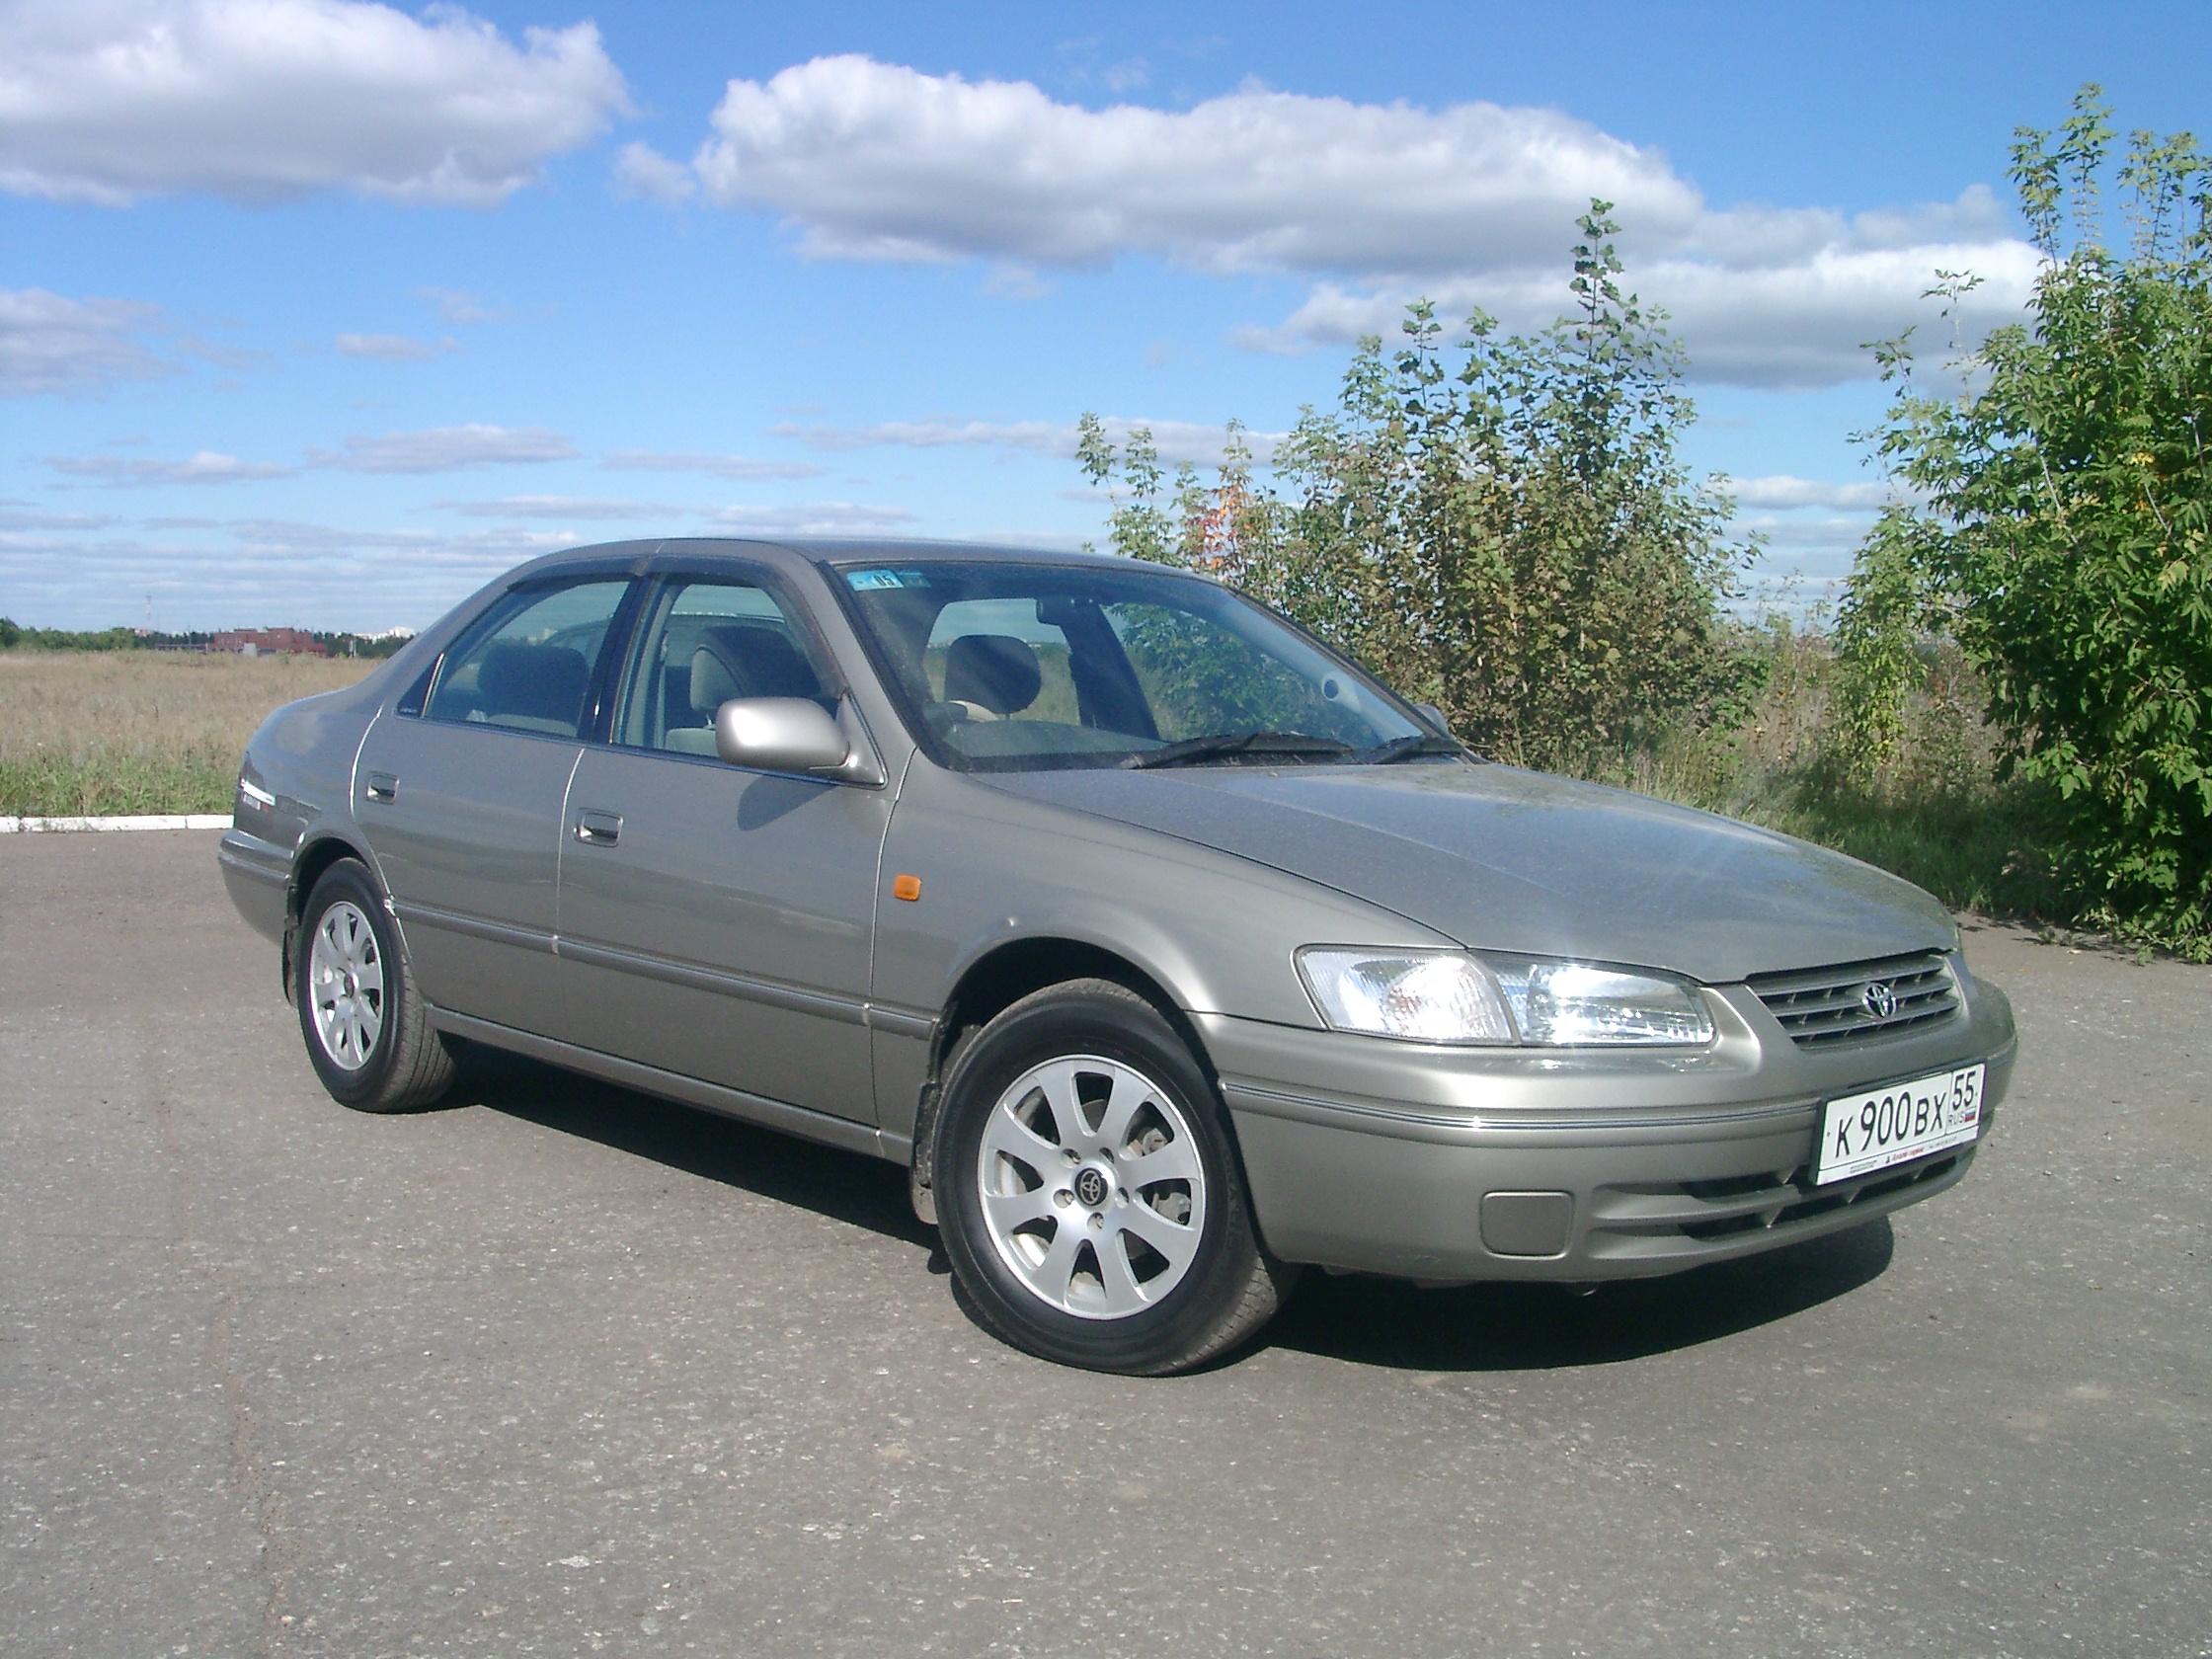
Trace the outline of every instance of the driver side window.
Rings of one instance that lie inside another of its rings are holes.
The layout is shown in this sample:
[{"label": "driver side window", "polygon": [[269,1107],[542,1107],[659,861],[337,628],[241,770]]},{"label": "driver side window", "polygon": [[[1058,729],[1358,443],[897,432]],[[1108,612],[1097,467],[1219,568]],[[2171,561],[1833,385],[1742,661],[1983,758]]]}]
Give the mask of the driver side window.
[{"label": "driver side window", "polygon": [[806,630],[778,596],[763,586],[738,578],[674,579],[664,584],[653,598],[614,740],[623,746],[709,756],[717,753],[713,725],[716,711],[725,700],[757,697],[798,697],[813,700],[833,714],[836,705]]}]

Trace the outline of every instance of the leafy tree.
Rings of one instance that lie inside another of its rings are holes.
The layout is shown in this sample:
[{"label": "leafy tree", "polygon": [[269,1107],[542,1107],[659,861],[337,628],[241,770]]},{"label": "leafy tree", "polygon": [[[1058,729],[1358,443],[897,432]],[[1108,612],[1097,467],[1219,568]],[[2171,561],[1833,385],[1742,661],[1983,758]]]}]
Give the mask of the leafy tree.
[{"label": "leafy tree", "polygon": [[[1756,685],[1757,659],[1739,647],[1722,608],[1751,550],[1723,542],[1730,502],[1689,480],[1675,447],[1695,412],[1680,388],[1681,356],[1658,318],[1621,293],[1609,203],[1594,200],[1573,259],[1576,313],[1534,337],[1502,336],[1490,316],[1472,315],[1453,362],[1429,302],[1410,306],[1399,349],[1386,356],[1378,338],[1362,342],[1332,413],[1307,412],[1273,461],[1290,499],[1259,489],[1238,428],[1211,491],[1186,472],[1177,485],[1178,527],[1159,503],[1163,480],[1146,432],[1131,434],[1109,528],[1117,550],[1207,570],[1272,603],[1365,662],[1403,694],[1438,705],[1463,739],[1496,757],[1563,771],[1611,771],[1675,728],[1723,721]],[[1096,420],[1086,417],[1080,458],[1093,482],[1112,483],[1115,457]]]},{"label": "leafy tree", "polygon": [[[2212,174],[2189,136],[2133,132],[2117,173],[2130,232],[2125,253],[2105,246],[2101,190],[2115,139],[2098,88],[2086,86],[2056,132],[2020,128],[2011,175],[2044,262],[2025,324],[1997,329],[1979,348],[1953,351],[1951,391],[1919,382],[1907,341],[1886,348],[1883,365],[1899,391],[1872,442],[1915,499],[1887,511],[1861,551],[1839,617],[1839,638],[1854,672],[1848,709],[1869,753],[1893,742],[1916,638],[1953,636],[1988,685],[1991,719],[2005,737],[2004,768],[2053,799],[2074,888],[2104,920],[2212,955],[2212,548],[2206,539],[2212,461]],[[1953,302],[1972,279],[1947,276],[1934,292]]]},{"label": "leafy tree", "polygon": [[1133,428],[1118,459],[1120,476],[1129,496],[1127,500],[1114,488],[1117,454],[1097,415],[1085,412],[1078,422],[1077,462],[1093,484],[1108,490],[1112,506],[1109,522],[1110,541],[1116,553],[1165,563],[1179,563],[1174,523],[1158,504],[1163,475],[1149,427]]},{"label": "leafy tree", "polygon": [[21,626],[6,618],[0,618],[0,649],[106,651],[130,650],[138,644],[137,637],[125,626],[86,632]]}]

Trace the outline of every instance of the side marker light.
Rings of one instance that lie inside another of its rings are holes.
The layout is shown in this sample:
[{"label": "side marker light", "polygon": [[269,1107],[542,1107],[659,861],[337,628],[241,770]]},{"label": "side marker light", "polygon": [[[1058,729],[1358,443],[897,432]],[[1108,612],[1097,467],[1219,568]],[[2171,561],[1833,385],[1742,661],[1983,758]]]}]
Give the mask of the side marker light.
[{"label": "side marker light", "polygon": [[918,901],[921,896],[922,884],[919,877],[911,874],[897,874],[893,882],[893,896],[899,901],[913,902]]}]

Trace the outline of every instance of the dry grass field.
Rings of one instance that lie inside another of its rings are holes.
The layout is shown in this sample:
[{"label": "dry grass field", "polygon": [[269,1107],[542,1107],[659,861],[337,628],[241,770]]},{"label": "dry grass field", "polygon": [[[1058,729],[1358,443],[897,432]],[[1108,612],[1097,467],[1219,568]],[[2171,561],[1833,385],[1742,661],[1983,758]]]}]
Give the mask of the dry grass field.
[{"label": "dry grass field", "polygon": [[88,815],[153,813],[219,813],[229,811],[244,744],[266,714],[284,702],[353,683],[379,665],[367,659],[260,658],[148,651],[71,652],[0,651],[0,815]]},{"label": "dry grass field", "polygon": [[[2050,920],[2070,915],[2038,840],[2031,801],[1992,781],[1994,736],[1975,717],[1980,691],[1947,669],[1917,701],[1897,758],[1874,779],[1852,781],[1826,757],[1828,650],[1815,636],[1779,636],[1773,642],[1767,690],[1745,725],[1728,734],[1674,744],[1609,782],[1724,813],[1838,848],[1915,880],[1954,907]],[[229,811],[243,746],[265,715],[284,702],[355,682],[378,665],[368,660],[240,657],[135,651],[89,653],[0,650],[0,815],[53,816]]]}]

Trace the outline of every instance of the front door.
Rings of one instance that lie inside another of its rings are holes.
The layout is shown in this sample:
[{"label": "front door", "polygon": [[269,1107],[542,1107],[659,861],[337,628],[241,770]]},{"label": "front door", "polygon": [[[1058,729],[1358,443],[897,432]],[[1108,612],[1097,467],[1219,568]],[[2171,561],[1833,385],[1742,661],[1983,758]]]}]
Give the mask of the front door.
[{"label": "front door", "polygon": [[868,989],[877,859],[891,809],[887,790],[730,767],[716,757],[711,720],[721,701],[744,696],[806,696],[834,708],[833,676],[795,603],[762,577],[667,578],[648,600],[612,732],[613,746],[584,751],[568,793],[557,919],[573,1041],[614,1055],[793,1105],[872,1124],[874,1117],[865,1001]]},{"label": "front door", "polygon": [[562,813],[591,712],[589,703],[605,638],[629,581],[598,577],[509,592],[448,649],[420,715],[384,714],[371,726],[356,763],[355,813],[390,893],[422,993],[433,1005],[526,1031],[557,1035],[559,979],[553,951]]}]

